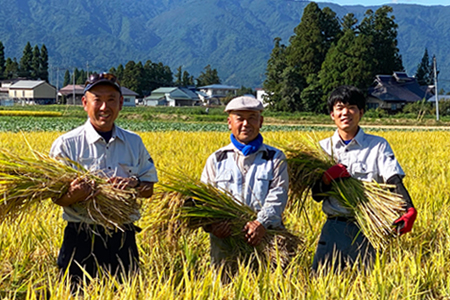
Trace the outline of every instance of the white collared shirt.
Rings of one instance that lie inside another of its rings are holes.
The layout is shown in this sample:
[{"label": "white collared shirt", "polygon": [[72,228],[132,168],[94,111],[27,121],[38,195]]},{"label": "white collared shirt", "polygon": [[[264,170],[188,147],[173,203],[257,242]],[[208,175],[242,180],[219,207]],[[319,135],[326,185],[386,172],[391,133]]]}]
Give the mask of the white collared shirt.
[{"label": "white collared shirt", "polygon": [[267,228],[269,227],[278,228],[283,227],[282,220],[282,214],[287,203],[289,183],[286,158],[283,152],[273,147],[263,144],[255,153],[245,156],[231,143],[230,144],[218,150],[208,158],[203,171],[201,179],[204,182],[208,182],[219,188],[230,192],[237,199],[250,207],[257,212],[257,220]]},{"label": "white collared shirt", "polygon": [[[374,180],[380,183],[386,182],[391,176],[399,175],[403,178],[405,174],[398,162],[388,142],[383,138],[378,136],[367,134],[359,127],[359,131],[349,144],[345,145],[340,136],[337,130],[332,137],[320,141],[320,145],[328,154],[333,156],[336,162],[345,165],[351,176],[360,180],[366,181],[370,181]],[[323,210],[328,216],[349,215],[348,210],[341,206],[335,198],[326,198],[323,203]]]},{"label": "white collared shirt", "polygon": [[[125,177],[137,176],[141,181],[152,182],[157,182],[158,178],[154,164],[140,137],[136,134],[114,125],[111,140],[107,143],[97,132],[88,119],[85,124],[57,138],[52,145],[50,152],[50,156],[56,158],[67,158],[78,163],[91,172],[97,172],[99,176],[114,177],[112,176]],[[63,218],[68,221],[73,222],[85,222],[90,224],[94,223],[87,214],[87,212],[78,205],[75,204],[64,208]],[[130,216],[130,223],[137,220],[141,217],[137,211],[135,215]]]}]

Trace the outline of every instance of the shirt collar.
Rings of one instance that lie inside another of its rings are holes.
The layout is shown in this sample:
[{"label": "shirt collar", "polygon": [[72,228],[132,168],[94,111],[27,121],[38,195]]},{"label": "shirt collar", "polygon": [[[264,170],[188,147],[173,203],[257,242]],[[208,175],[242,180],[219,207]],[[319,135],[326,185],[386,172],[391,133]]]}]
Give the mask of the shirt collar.
[{"label": "shirt collar", "polygon": [[365,134],[362,128],[360,126],[359,129],[356,135],[348,145],[345,145],[340,136],[338,131],[337,129],[332,137],[332,141],[334,145],[341,147],[349,146],[355,144],[361,146],[363,145],[364,137]]},{"label": "shirt collar", "polygon": [[[93,144],[102,139],[102,138],[95,129],[91,123],[89,117],[84,126],[85,126],[86,135],[88,143]],[[124,135],[121,129],[114,124],[111,140],[111,141],[116,139],[117,138],[122,139],[120,140],[124,141]]]}]

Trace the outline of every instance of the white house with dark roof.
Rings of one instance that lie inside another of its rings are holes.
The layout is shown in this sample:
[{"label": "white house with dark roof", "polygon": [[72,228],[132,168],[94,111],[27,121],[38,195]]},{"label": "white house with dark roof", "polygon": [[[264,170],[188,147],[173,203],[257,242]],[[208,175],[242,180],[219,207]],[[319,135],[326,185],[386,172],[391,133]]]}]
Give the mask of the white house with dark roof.
[{"label": "white house with dark roof", "polygon": [[28,104],[56,104],[56,88],[45,81],[39,80],[20,80],[9,86],[9,97],[16,101]]},{"label": "white house with dark roof", "polygon": [[125,87],[121,87],[121,91],[124,99],[123,106],[127,106],[132,107],[136,106],[136,98],[138,95],[137,93]]},{"label": "white house with dark roof", "polygon": [[230,93],[236,95],[236,91],[240,88],[233,86],[218,84],[211,84],[213,85],[201,86],[203,87],[198,87],[199,91],[204,93],[205,94],[209,97],[209,103],[206,104],[221,104],[220,100],[225,97]]}]

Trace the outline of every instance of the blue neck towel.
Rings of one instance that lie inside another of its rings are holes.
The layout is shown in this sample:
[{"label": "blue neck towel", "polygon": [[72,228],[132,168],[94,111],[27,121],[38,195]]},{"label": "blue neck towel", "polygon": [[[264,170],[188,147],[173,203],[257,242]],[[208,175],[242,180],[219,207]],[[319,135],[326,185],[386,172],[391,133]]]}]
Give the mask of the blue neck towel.
[{"label": "blue neck towel", "polygon": [[263,143],[263,138],[261,134],[258,134],[258,135],[254,140],[247,144],[243,144],[236,140],[236,139],[232,133],[230,136],[231,141],[236,148],[242,152],[244,156],[247,156],[251,154],[256,152],[261,146]]}]

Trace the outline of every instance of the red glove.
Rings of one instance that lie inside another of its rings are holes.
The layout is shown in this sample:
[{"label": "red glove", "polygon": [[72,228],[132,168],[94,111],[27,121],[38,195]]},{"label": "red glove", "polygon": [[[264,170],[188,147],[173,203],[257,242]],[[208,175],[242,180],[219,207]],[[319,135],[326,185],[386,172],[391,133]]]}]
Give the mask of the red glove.
[{"label": "red glove", "polygon": [[352,176],[348,173],[348,172],[345,166],[341,164],[336,164],[325,171],[322,177],[323,182],[328,185],[332,182],[331,181],[335,180],[339,178],[348,178]]},{"label": "red glove", "polygon": [[414,223],[417,216],[417,212],[415,208],[412,207],[407,210],[407,212],[394,222],[394,225],[397,225],[397,230],[399,233],[401,235],[411,231]]}]

